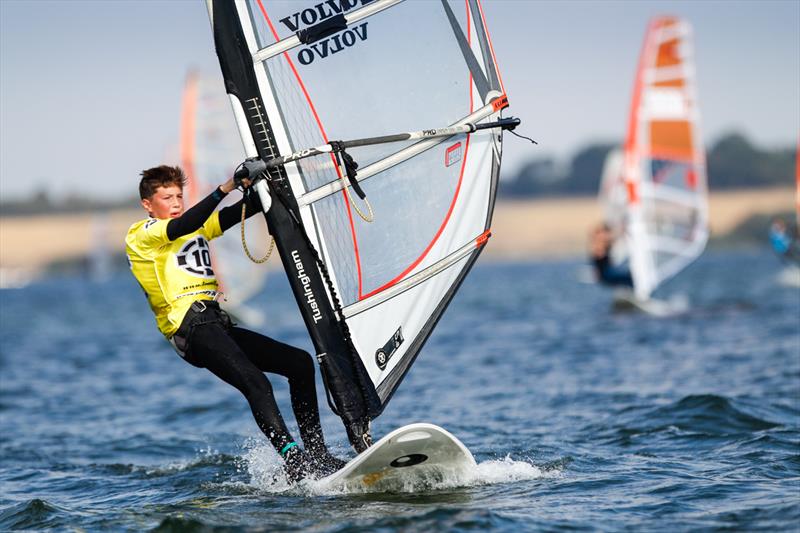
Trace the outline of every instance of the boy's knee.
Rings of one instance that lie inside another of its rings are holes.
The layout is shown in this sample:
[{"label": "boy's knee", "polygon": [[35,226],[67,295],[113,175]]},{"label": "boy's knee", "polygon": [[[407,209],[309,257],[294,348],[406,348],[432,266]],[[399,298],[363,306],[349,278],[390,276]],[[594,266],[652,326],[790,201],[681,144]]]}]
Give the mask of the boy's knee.
[{"label": "boy's knee", "polygon": [[309,377],[309,376],[313,379],[315,371],[315,365],[314,358],[307,352],[303,350],[298,350],[297,359],[299,372],[301,376],[305,377]]},{"label": "boy's knee", "polygon": [[270,395],[272,394],[272,389],[271,384],[267,378],[263,373],[257,372],[259,373],[253,373],[244,379],[244,389],[242,392],[249,398],[253,396]]}]

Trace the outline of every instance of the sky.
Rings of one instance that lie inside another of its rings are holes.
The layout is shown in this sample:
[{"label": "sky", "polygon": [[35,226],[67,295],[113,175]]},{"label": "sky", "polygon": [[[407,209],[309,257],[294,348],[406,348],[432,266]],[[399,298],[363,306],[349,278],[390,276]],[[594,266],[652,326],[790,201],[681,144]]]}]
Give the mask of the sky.
[{"label": "sky", "polygon": [[[181,95],[187,71],[192,67],[215,74],[219,69],[204,1],[198,0],[84,1],[0,0],[0,199],[21,199],[43,189],[53,198],[85,195],[97,199],[120,199],[135,195],[140,171],[174,157],[178,134]],[[511,106],[508,113],[523,119],[522,133],[537,139],[538,147],[507,135],[502,174],[512,176],[528,159],[552,155],[566,159],[587,142],[617,142],[624,136],[634,73],[647,22],[654,15],[673,14],[686,18],[693,25],[702,135],[708,144],[729,131],[740,131],[762,148],[794,146],[800,133],[800,1],[601,1],[482,0],[497,59]]]}]

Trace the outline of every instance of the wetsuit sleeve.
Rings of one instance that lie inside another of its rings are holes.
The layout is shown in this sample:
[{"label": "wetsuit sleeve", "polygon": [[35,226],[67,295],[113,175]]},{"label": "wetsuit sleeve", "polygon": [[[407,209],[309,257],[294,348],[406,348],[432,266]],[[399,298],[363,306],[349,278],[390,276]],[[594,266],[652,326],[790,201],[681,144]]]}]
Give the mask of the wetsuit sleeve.
[{"label": "wetsuit sleeve", "polygon": [[194,232],[200,229],[211,215],[219,203],[226,195],[218,187],[208,196],[186,211],[183,215],[168,222],[166,229],[166,236],[171,241]]},{"label": "wetsuit sleeve", "polygon": [[593,257],[592,260],[594,266],[597,274],[599,278],[602,278],[604,274],[608,269],[610,265],[610,260],[608,256],[609,255],[605,255],[601,257]]},{"label": "wetsuit sleeve", "polygon": [[249,218],[255,214],[261,211],[261,205],[257,194],[249,194],[234,204],[220,210],[219,219],[221,230],[226,231],[241,221],[241,213],[243,202],[246,206],[245,218]]}]

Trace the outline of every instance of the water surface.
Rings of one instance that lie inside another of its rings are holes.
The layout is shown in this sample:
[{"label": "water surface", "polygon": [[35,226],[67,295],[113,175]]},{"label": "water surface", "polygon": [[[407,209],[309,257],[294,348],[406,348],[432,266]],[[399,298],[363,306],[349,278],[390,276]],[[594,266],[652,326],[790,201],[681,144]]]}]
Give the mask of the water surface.
[{"label": "water surface", "polygon": [[[377,437],[409,422],[426,421],[445,427],[464,442],[480,464],[469,480],[414,493],[345,495],[327,493],[312,484],[291,488],[282,479],[279,460],[257,430],[243,398],[209,373],[182,363],[157,332],[141,291],[126,271],[101,284],[79,279],[55,279],[0,293],[0,529],[89,529],[188,531],[219,527],[236,529],[346,531],[368,528],[389,530],[680,529],[796,529],[800,512],[800,291],[776,283],[780,265],[769,253],[709,253],[664,289],[664,294],[688,294],[692,307],[688,315],[667,319],[609,312],[611,295],[601,288],[578,283],[579,262],[493,264],[479,261],[374,429]],[[262,298],[270,315],[265,333],[313,351],[282,274],[274,274]],[[323,407],[323,426],[336,454],[350,456],[341,422]],[[271,377],[284,414],[290,414],[285,380]]]}]

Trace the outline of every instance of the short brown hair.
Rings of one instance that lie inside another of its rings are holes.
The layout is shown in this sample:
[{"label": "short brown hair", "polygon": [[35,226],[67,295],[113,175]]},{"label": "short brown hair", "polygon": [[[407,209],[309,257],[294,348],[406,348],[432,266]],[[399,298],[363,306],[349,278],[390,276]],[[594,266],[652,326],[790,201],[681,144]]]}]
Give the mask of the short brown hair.
[{"label": "short brown hair", "polygon": [[139,186],[140,199],[150,199],[159,187],[166,187],[175,185],[183,189],[186,182],[186,178],[182,169],[177,166],[173,167],[165,165],[155,167],[142,171]]}]

